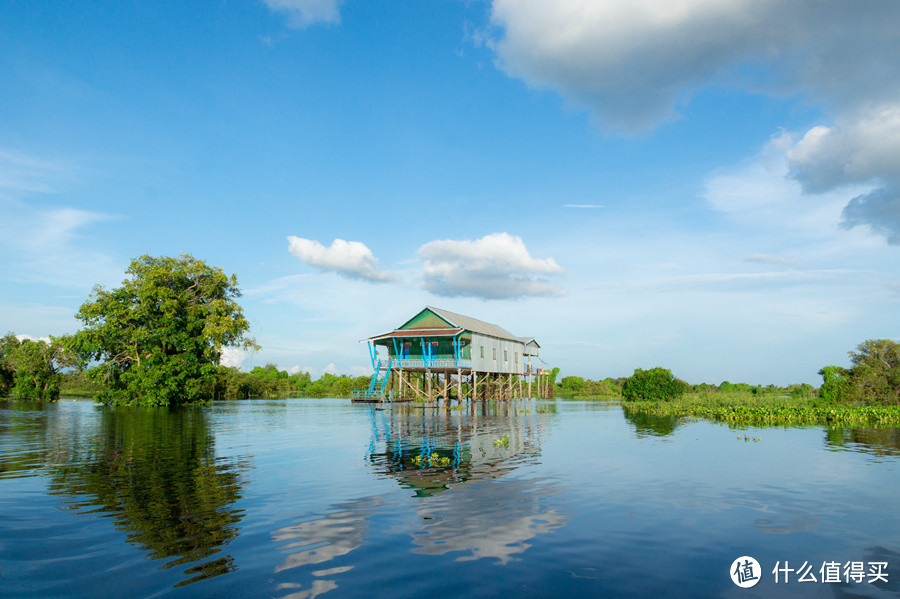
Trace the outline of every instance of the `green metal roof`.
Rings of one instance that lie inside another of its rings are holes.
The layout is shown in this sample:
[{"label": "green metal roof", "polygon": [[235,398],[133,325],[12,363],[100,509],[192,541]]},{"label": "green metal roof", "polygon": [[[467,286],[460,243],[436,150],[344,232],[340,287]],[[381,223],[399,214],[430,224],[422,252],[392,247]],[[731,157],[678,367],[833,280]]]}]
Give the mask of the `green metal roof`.
[{"label": "green metal roof", "polygon": [[445,320],[450,324],[469,331],[493,337],[521,342],[522,338],[513,335],[498,325],[493,324],[438,308],[426,305],[426,309],[433,312]]}]

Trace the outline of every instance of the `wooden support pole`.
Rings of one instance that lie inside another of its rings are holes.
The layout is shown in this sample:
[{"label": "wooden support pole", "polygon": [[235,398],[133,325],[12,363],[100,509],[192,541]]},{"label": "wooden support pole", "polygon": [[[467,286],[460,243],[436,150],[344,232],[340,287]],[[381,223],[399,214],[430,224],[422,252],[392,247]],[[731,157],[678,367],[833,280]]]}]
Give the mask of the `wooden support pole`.
[{"label": "wooden support pole", "polygon": [[422,399],[426,399],[423,394],[419,391],[418,386],[418,378],[414,379],[417,384],[414,386],[412,382],[408,379],[410,378],[408,377],[402,381],[411,391],[415,393],[415,395]]},{"label": "wooden support pole", "polygon": [[445,405],[449,405],[449,379],[450,375],[448,370],[445,370],[443,374],[443,396]]}]

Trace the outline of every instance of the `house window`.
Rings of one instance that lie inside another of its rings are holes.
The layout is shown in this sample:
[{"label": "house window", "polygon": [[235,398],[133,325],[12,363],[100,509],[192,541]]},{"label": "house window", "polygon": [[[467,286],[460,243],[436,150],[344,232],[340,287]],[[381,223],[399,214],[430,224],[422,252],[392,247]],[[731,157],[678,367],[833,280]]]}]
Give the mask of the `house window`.
[{"label": "house window", "polygon": [[496,348],[492,348],[492,359],[495,360],[497,359],[497,352]]},{"label": "house window", "polygon": [[508,361],[508,354],[507,350],[505,350],[503,351],[504,361]]},{"label": "house window", "polygon": [[484,350],[484,346],[480,346],[480,357],[483,358],[484,358],[484,354],[485,354]]},{"label": "house window", "polygon": [[514,361],[517,366],[518,363],[518,355],[517,351],[514,355]]}]

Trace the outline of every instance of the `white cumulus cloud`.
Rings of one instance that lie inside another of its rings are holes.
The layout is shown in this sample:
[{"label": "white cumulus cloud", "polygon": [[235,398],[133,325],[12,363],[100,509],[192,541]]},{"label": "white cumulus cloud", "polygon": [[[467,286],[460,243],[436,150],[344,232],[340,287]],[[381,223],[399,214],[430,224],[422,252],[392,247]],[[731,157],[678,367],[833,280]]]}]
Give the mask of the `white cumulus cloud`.
[{"label": "white cumulus cloud", "polygon": [[289,251],[300,260],[321,270],[334,272],[345,277],[379,283],[398,280],[398,276],[394,273],[378,269],[377,264],[378,260],[366,245],[357,241],[347,241],[340,239],[335,239],[330,246],[326,247],[318,241],[292,236],[288,236]]},{"label": "white cumulus cloud", "polygon": [[304,28],[317,22],[334,23],[340,23],[339,0],[262,0],[270,9],[276,12],[284,13],[288,16],[291,27]]},{"label": "white cumulus cloud", "polygon": [[900,244],[900,103],[868,110],[857,115],[840,119],[834,127],[817,126],[809,130],[788,154],[791,176],[798,181],[807,193],[820,194],[852,185],[869,185],[870,189],[852,198],[844,208],[842,224],[846,227],[866,226],[874,232],[885,236],[890,244]]},{"label": "white cumulus cloud", "polygon": [[221,349],[220,364],[227,367],[231,367],[240,368],[248,355],[242,349],[235,347],[225,347]]},{"label": "white cumulus cloud", "polygon": [[900,44],[896,23],[900,22],[900,3],[875,0],[795,0],[788,2],[772,0],[577,0],[493,0],[492,22],[500,34],[492,41],[501,69],[533,86],[554,89],[567,98],[590,109],[599,122],[612,129],[633,130],[650,128],[674,114],[676,103],[706,85],[722,83],[741,86],[752,91],[777,94],[805,93],[835,106],[862,105],[874,97],[895,96],[900,89],[900,62],[887,57],[897,57]]},{"label": "white cumulus cloud", "polygon": [[495,233],[476,240],[436,240],[419,247],[418,254],[423,262],[424,289],[441,296],[469,296],[487,299],[504,299],[531,296],[558,296],[564,293],[541,275],[557,275],[565,272],[553,258],[538,259],[532,257],[521,238],[507,233]]}]

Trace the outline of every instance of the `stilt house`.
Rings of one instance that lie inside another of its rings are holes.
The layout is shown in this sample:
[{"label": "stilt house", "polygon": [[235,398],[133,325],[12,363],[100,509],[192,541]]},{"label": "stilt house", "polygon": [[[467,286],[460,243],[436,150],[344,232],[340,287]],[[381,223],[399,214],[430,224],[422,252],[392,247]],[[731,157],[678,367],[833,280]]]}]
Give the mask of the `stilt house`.
[{"label": "stilt house", "polygon": [[[515,384],[521,389],[523,381],[528,383],[529,394],[534,377],[545,374],[536,367],[540,345],[533,338],[517,337],[499,326],[434,307],[427,306],[395,330],[367,339],[375,375],[368,391],[359,393],[359,399],[383,397],[394,399],[421,399],[430,401],[442,396],[449,400],[454,376],[456,380],[456,398],[463,399],[463,383],[469,396],[479,398],[478,386],[482,384],[482,395],[486,397],[510,398],[516,395]],[[391,389],[386,389],[390,377]],[[432,393],[437,384],[438,394]]]}]

